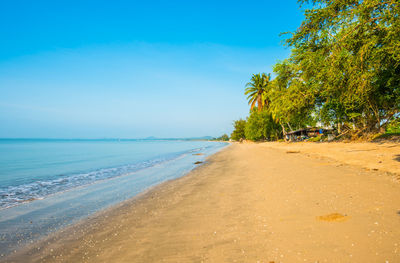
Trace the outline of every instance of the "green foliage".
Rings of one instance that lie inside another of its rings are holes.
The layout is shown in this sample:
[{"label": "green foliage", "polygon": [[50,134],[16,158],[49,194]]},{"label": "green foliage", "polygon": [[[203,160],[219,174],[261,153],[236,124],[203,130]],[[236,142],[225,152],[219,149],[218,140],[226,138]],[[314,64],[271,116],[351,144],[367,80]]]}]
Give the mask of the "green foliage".
[{"label": "green foliage", "polygon": [[266,140],[278,140],[281,136],[281,132],[280,125],[273,119],[271,114],[267,111],[263,111],[259,112],[260,111],[253,110],[250,115],[246,123],[245,132],[246,139],[255,141]]},{"label": "green foliage", "polygon": [[217,138],[217,140],[224,141],[229,141],[229,136],[227,134],[223,134],[221,137]]},{"label": "green foliage", "polygon": [[[309,92],[304,94],[314,101],[306,101],[313,104],[320,120],[329,125],[337,125],[339,130],[351,130],[356,134],[360,133],[377,132],[388,123],[399,112],[400,104],[400,7],[399,1],[379,1],[375,0],[353,1],[338,1],[322,0],[308,1],[302,0],[301,3],[312,3],[312,8],[305,11],[305,19],[302,24],[287,42],[293,49],[289,61],[297,66],[289,79],[292,80],[299,79]],[[301,87],[295,84],[288,88],[301,92]]]},{"label": "green foliage", "polygon": [[269,96],[271,100],[269,111],[270,111],[275,120],[279,122],[284,130],[294,130],[306,127],[307,126],[315,126],[315,120],[314,115],[315,109],[314,104],[315,100],[315,96],[311,89],[304,84],[300,75],[298,66],[285,59],[283,62],[277,63],[274,67],[274,71],[277,76],[275,80],[272,82]]},{"label": "green foliage", "polygon": [[241,119],[234,121],[234,129],[231,135],[231,139],[236,141],[240,141],[241,139],[245,139],[245,131],[246,121]]},{"label": "green foliage", "polygon": [[400,133],[400,118],[398,118],[394,120],[387,126],[386,133],[391,133],[393,134]]},{"label": "green foliage", "polygon": [[[246,87],[245,94],[251,106],[251,112],[246,125],[245,133],[246,139],[259,140],[278,138],[277,134],[285,133],[286,131],[313,126],[318,122],[327,126],[336,127],[339,133],[349,135],[353,137],[385,132],[394,133],[400,132],[399,118],[400,112],[400,2],[396,0],[333,1],[329,0],[299,0],[300,4],[311,7],[305,11],[305,18],[301,25],[287,40],[287,45],[292,48],[290,58],[276,64],[273,69],[276,77],[273,81],[266,73],[253,75]],[[257,105],[258,113],[253,112]]]},{"label": "green foliage", "polygon": [[307,141],[312,142],[317,142],[322,141],[322,137],[320,134],[319,136],[313,137],[308,139]]}]

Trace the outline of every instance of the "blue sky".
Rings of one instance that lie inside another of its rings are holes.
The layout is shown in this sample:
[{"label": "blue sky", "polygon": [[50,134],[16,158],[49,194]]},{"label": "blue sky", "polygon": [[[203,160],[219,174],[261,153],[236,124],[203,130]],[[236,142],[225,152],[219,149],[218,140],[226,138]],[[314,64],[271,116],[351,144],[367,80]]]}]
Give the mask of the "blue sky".
[{"label": "blue sky", "polygon": [[168,137],[218,136],[232,131],[232,120],[247,117],[248,107],[244,94],[244,86],[254,72],[271,72],[272,64],[289,56],[289,50],[282,45],[283,37],[278,36],[281,32],[294,31],[300,24],[303,16],[296,1],[86,1],[0,1],[0,137],[97,138],[111,137],[136,138],[151,136]]}]

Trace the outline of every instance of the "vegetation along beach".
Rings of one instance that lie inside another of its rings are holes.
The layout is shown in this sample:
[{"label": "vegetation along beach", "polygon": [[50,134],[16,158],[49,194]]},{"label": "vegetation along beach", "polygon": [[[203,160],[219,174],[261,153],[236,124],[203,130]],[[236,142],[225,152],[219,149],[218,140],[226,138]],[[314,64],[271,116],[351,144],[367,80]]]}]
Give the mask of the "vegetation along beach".
[{"label": "vegetation along beach", "polygon": [[231,2],[225,1],[116,1],[90,1],[83,3],[74,1],[3,2],[0,6],[0,30],[4,40],[0,41],[0,206],[0,262],[378,262],[391,263],[400,262],[400,2],[393,0],[309,0]]}]

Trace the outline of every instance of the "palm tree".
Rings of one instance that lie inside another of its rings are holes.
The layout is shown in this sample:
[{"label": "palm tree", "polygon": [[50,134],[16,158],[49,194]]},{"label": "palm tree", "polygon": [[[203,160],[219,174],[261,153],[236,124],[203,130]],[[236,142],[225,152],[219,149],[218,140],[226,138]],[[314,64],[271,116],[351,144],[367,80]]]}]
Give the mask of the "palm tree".
[{"label": "palm tree", "polygon": [[267,97],[268,88],[271,78],[269,73],[268,75],[264,73],[260,74],[261,73],[257,74],[253,74],[253,75],[250,81],[246,84],[245,95],[249,95],[247,97],[249,105],[251,105],[251,110],[255,107],[256,103],[259,113],[264,107],[264,106],[269,104],[269,100]]}]

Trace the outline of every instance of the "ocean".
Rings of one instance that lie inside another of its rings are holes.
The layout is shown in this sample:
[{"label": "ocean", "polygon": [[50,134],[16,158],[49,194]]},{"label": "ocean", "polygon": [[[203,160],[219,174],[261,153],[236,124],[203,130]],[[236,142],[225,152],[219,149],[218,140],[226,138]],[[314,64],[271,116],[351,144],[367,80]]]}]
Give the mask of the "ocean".
[{"label": "ocean", "polygon": [[63,140],[46,139],[0,139],[0,255],[4,256],[23,246],[62,228],[72,224],[101,210],[130,198],[151,187],[165,181],[183,176],[195,167],[195,162],[202,161],[208,156],[223,148],[228,144],[220,142],[180,140]]}]

